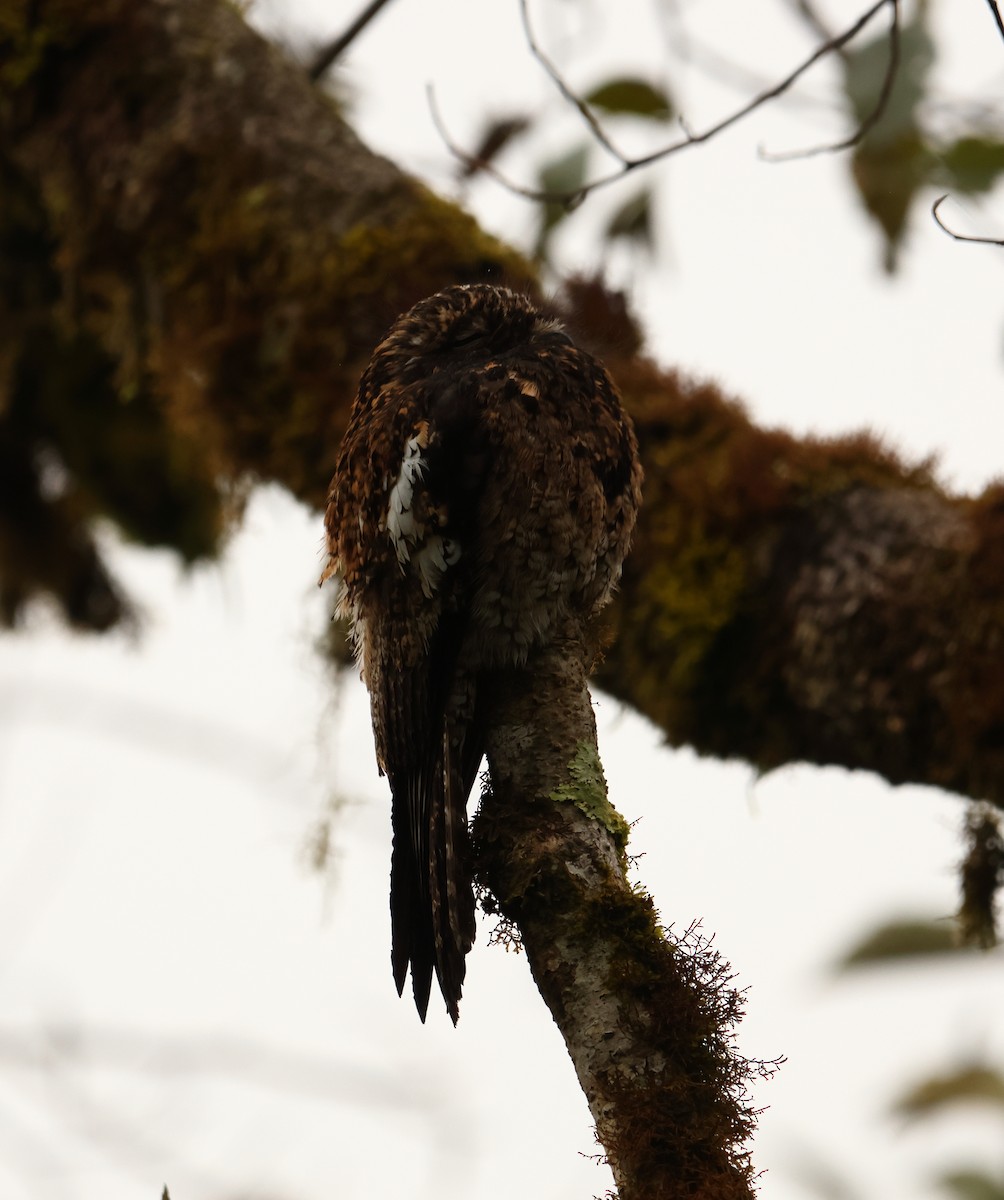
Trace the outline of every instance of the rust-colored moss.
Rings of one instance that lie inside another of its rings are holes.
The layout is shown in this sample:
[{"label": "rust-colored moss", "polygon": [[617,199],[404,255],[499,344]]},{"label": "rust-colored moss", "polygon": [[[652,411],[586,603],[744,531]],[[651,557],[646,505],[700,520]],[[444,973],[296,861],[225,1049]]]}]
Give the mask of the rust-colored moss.
[{"label": "rust-colored moss", "polygon": [[587,897],[577,911],[584,940],[592,938],[616,947],[610,967],[609,987],[618,997],[621,1012],[637,1014],[629,1035],[638,1040],[658,1079],[641,1085],[631,1073],[608,1075],[602,1082],[603,1093],[614,1106],[617,1119],[599,1133],[611,1163],[628,1165],[630,1186],[621,1190],[622,1200],[666,1200],[692,1196],[720,1200],[751,1196],[753,1175],[748,1146],[757,1121],[749,1092],[754,1079],[770,1076],[779,1064],[745,1059],[735,1048],[735,1029],[743,1014],[743,995],[734,987],[731,969],[696,926],[678,936],[661,928],[652,898],[641,889],[626,890],[622,882],[611,880],[608,887]]},{"label": "rust-colored moss", "polygon": [[911,468],[866,432],[839,439],[799,439],[782,431],[756,428],[740,405],[712,385],[695,383],[634,357],[610,362],[636,423],[645,473],[643,509],[613,619],[617,635],[598,674],[602,684],[646,713],[675,743],[690,742],[709,753],[729,753],[730,737],[755,714],[758,738],[747,736],[741,751],[766,768],[797,752],[786,725],[791,713],[777,710],[777,737],[766,727],[777,686],[778,659],[749,641],[765,628],[763,584],[785,532],[827,498],[863,486],[938,493],[927,462]]}]

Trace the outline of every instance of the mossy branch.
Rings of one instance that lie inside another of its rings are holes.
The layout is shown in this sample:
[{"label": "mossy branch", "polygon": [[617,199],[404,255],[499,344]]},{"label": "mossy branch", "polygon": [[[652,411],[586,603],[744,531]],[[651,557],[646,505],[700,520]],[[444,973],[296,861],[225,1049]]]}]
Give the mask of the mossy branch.
[{"label": "mossy branch", "polygon": [[[106,514],[141,541],[176,546],[187,559],[216,552],[235,502],[250,481],[276,480],[306,502],[321,507],[360,368],[393,317],[420,297],[448,283],[490,277],[532,288],[534,272],[518,254],[480,231],[472,219],[363,146],[326,95],[307,80],[303,71],[245,25],[235,6],[219,0],[11,0],[0,7],[0,448],[25,459],[22,491],[0,499],[0,564],[10,619],[33,593],[53,593],[67,613],[101,612],[91,627],[106,628],[107,603],[75,604],[55,575],[4,549],[20,509],[38,505],[46,488],[34,467],[40,458],[55,465],[76,516],[75,540],[92,547],[88,521]],[[37,553],[56,557],[61,544],[50,540]]]},{"label": "mossy branch", "polygon": [[733,1043],[734,1026],[742,1014],[742,996],[733,988],[728,967],[693,930],[676,940],[661,928],[651,898],[628,881],[625,856],[626,824],[609,803],[596,746],[596,732],[580,646],[570,640],[540,652],[523,671],[506,676],[490,689],[488,752],[491,779],[474,826],[479,872],[505,919],[516,923],[536,982],[566,1043],[623,1200],[723,1200],[753,1196],[752,1173],[747,1144],[756,1120],[747,1089],[753,1076],[771,1069],[740,1057]]},{"label": "mossy branch", "polygon": [[613,367],[635,419],[646,478],[643,515],[623,579],[609,648],[599,672],[601,686],[651,718],[672,740],[715,756],[745,758],[763,772],[797,760],[876,771],[892,783],[925,783],[1004,805],[1004,486],[992,485],[978,498],[952,496],[939,486],[928,463],[909,466],[867,434],[823,441],[755,427],[741,408],[710,387],[695,385],[635,359]]},{"label": "mossy branch", "polygon": [[[248,484],[273,479],[310,505],[321,505],[361,366],[391,320],[414,300],[448,283],[490,278],[534,290],[535,269],[463,213],[366,148],[302,70],[250,30],[226,0],[0,0],[0,619],[15,621],[33,595],[53,595],[73,624],[101,631],[129,611],[91,538],[94,517],[107,516],[140,542],[173,546],[187,560],[214,553]],[[613,370],[636,422],[646,472],[645,507],[610,627],[599,683],[657,723],[671,741],[768,769],[796,759],[868,768],[892,780],[936,784],[1004,805],[1004,487],[971,499],[946,495],[925,465],[906,465],[866,436],[826,442],[758,429],[735,401],[652,364],[620,299],[596,284],[571,282],[559,301],[570,326]],[[749,1171],[740,1149],[752,1119],[741,1098],[743,1070],[720,1039],[740,1003],[714,956],[685,954],[661,933],[651,902],[625,881],[622,830],[596,793],[595,735],[581,668],[537,663],[535,696],[516,685],[498,714],[491,750],[494,789],[477,824],[485,878],[522,932],[536,978],[567,1040],[624,1195],[748,1195]],[[569,714],[565,736],[533,729],[529,705]]]},{"label": "mossy branch", "polygon": [[[491,278],[534,290],[534,268],[451,205],[363,146],[325,95],[222,0],[8,0],[0,11],[0,453],[21,464],[0,496],[1,615],[13,621],[33,594],[54,594],[74,623],[101,630],[128,611],[92,542],[91,521],[104,514],[141,542],[175,546],[187,559],[214,553],[249,484],[274,479],[310,505],[323,498],[360,367],[391,319],[415,299],[449,282]],[[617,297],[582,281],[569,283],[559,303],[577,335],[608,362],[636,421],[646,473],[645,504],[614,617],[600,684],[656,722],[670,740],[715,755],[745,758],[762,771],[797,760],[873,769],[894,782],[924,782],[1004,804],[1004,488],[970,499],[946,495],[925,463],[911,467],[863,435],[827,442],[756,428],[739,406],[713,387],[693,384],[643,357],[636,327]],[[27,555],[19,513],[45,513]]]}]

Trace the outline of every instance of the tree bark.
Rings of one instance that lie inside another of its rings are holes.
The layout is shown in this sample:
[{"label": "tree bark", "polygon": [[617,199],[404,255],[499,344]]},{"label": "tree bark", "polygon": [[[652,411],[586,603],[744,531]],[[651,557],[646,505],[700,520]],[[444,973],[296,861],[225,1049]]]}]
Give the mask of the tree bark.
[{"label": "tree bark", "polygon": [[737,1054],[730,1035],[741,1014],[741,997],[731,986],[728,966],[692,935],[672,942],[661,927],[650,897],[627,880],[627,825],[607,800],[581,644],[572,639],[552,645],[486,690],[494,702],[488,714],[490,782],[474,826],[480,877],[490,889],[504,918],[515,923],[537,985],[565,1041],[622,1200],[726,1200],[753,1195],[753,1173],[746,1144],[757,1119],[746,1088],[753,1075],[771,1069]]}]

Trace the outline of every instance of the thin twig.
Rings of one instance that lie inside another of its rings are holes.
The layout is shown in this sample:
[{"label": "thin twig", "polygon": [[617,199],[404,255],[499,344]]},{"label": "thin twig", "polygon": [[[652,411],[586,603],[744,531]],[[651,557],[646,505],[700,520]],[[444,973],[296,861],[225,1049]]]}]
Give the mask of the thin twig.
[{"label": "thin twig", "polygon": [[793,0],[793,6],[795,10],[808,24],[816,37],[827,39],[832,38],[832,32],[828,27],[809,0]]},{"label": "thin twig", "polygon": [[446,127],[439,109],[433,84],[426,84],[426,97],[433,123],[442,140],[451,154],[461,162],[470,173],[480,172],[492,178],[512,193],[534,201],[552,199],[571,205],[576,199],[576,193],[562,193],[556,195],[523,186],[509,179],[491,163],[464,149],[455,142]]},{"label": "thin twig", "polygon": [[578,97],[568,85],[556,67],[545,54],[536,39],[530,21],[527,0],[520,0],[521,15],[525,34],[530,51],[552,80],[566,101],[573,105],[583,118],[596,139],[603,147],[626,168],[629,161],[614,145],[585,101]]},{"label": "thin twig", "polygon": [[900,18],[899,0],[888,0],[891,12],[889,35],[888,39],[889,51],[886,69],[875,106],[859,125],[852,135],[836,143],[814,147],[804,150],[773,154],[761,150],[761,157],[772,162],[781,162],[809,158],[822,154],[840,152],[859,144],[883,116],[891,96],[901,60]]},{"label": "thin twig", "polygon": [[1002,17],[1000,9],[996,0],[987,0],[990,7],[999,32],[1004,39],[1004,20]]},{"label": "thin twig", "polygon": [[[721,83],[735,91],[746,92],[758,92],[769,85],[761,73],[748,67],[744,64],[718,52],[713,46],[688,33],[685,45],[674,45],[674,51],[679,60],[702,71],[706,77]],[[791,95],[788,100],[791,105],[831,111],[833,107],[832,99],[804,94]]]},{"label": "thin twig", "polygon": [[948,197],[947,193],[938,198],[932,206],[931,214],[938,226],[946,233],[956,241],[1000,246],[1004,246],[1004,239],[999,239],[966,235],[959,234],[947,226],[941,218],[938,209]]},{"label": "thin twig", "polygon": [[388,0],[371,0],[364,10],[359,14],[343,33],[318,51],[308,69],[308,76],[313,83],[319,81],[331,66],[344,52],[351,43],[388,2]]},{"label": "thin twig", "polygon": [[[839,50],[856,36],[883,7],[898,7],[898,0],[875,0],[868,10],[845,31],[822,44],[804,61],[779,83],[761,93],[727,117],[700,133],[690,131],[681,120],[684,137],[652,153],[633,159],[624,158],[602,138],[603,144],[623,162],[620,169],[597,178],[577,189],[566,192],[550,192],[521,185],[511,180],[490,164],[479,164],[481,170],[512,193],[534,201],[546,201],[574,206],[592,192],[616,182],[632,171],[644,167],[692,146],[706,142],[785,92],[817,62],[828,54]],[[475,165],[474,157],[455,143],[446,129],[436,103],[433,87],[428,85],[427,94],[433,121],[446,146],[453,155],[469,166]],[[549,71],[557,84],[582,113],[584,108],[552,66]]]}]

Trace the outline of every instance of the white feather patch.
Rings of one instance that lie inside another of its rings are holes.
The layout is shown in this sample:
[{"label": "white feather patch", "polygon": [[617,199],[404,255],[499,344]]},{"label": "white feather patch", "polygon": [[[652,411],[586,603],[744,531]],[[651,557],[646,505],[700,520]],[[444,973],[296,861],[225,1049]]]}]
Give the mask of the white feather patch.
[{"label": "white feather patch", "polygon": [[403,568],[410,563],[416,571],[424,596],[431,598],[446,570],[460,560],[460,545],[453,539],[438,532],[438,521],[431,526],[417,518],[415,509],[418,489],[425,476],[428,465],[423,453],[429,442],[428,427],[424,424],[407,443],[399,475],[390,491],[385,527],[393,544],[398,561]]},{"label": "white feather patch", "polygon": [[427,435],[421,431],[408,441],[398,477],[390,491],[386,522],[387,531],[395,548],[398,561],[403,565],[409,561],[412,547],[419,541],[424,533],[424,528],[414,517],[415,486],[423,479],[426,465],[421,453],[427,441]]}]

